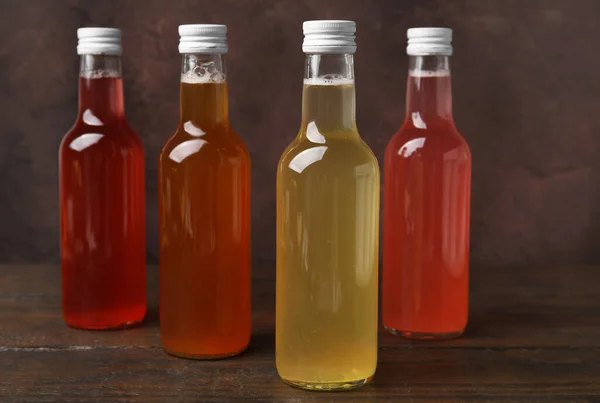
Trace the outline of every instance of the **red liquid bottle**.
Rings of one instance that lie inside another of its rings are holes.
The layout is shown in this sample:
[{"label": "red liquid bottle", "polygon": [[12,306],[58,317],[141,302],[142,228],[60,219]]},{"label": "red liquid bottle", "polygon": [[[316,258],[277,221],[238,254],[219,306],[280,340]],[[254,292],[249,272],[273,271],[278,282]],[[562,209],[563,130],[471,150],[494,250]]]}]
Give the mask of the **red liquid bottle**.
[{"label": "red liquid bottle", "polygon": [[79,43],[78,52],[81,56],[79,92],[79,112],[75,124],[62,140],[59,153],[63,316],[67,324],[73,327],[87,329],[107,329],[127,327],[142,322],[146,309],[146,276],[144,155],[142,143],[127,121],[124,113],[120,53],[120,30],[107,28],[83,28],[78,30]]},{"label": "red liquid bottle", "polygon": [[467,324],[468,310],[468,270],[471,167],[471,154],[467,143],[455,127],[452,115],[452,101],[449,57],[452,53],[451,38],[452,30],[444,28],[417,28],[408,30],[409,43],[407,51],[410,57],[410,68],[407,86],[406,118],[402,126],[389,142],[385,155],[384,178],[384,251],[382,283],[382,306],[383,324],[388,331],[410,338],[425,339],[440,339],[456,337],[462,334]]}]

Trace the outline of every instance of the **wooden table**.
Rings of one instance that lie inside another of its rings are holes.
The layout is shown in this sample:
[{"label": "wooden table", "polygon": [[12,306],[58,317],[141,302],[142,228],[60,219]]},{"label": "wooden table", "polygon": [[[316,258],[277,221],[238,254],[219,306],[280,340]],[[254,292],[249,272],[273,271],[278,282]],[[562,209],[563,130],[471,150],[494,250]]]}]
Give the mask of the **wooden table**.
[{"label": "wooden table", "polygon": [[[0,265],[0,402],[136,402],[152,403],[261,401],[266,402],[389,402],[393,401],[426,402],[516,401],[523,402],[600,402],[600,267],[579,267],[492,269],[472,269],[472,298],[470,324],[464,338],[445,342],[412,342],[381,333],[378,369],[373,382],[358,390],[340,393],[307,392],[286,386],[278,378],[274,364],[274,282],[271,278],[255,277],[253,285],[254,329],[250,350],[238,358],[207,362],[178,359],[165,354],[161,348],[158,330],[156,268],[150,268],[150,308],[146,323],[142,327],[123,331],[77,331],[64,326],[60,309],[60,269],[56,266],[26,266]],[[259,271],[274,273],[271,265]]]}]

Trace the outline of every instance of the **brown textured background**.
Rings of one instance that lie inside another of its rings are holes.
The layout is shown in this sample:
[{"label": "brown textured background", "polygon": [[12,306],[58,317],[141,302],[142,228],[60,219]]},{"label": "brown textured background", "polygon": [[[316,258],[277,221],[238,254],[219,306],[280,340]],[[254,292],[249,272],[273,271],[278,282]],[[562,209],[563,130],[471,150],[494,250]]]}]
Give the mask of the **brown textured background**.
[{"label": "brown textured background", "polygon": [[229,28],[230,53],[228,60],[232,123],[249,147],[253,160],[253,258],[258,261],[274,260],[275,206],[275,170],[279,155],[295,134],[299,124],[303,67],[301,22],[308,19],[354,19],[358,23],[356,60],[358,124],[361,134],[382,162],[384,147],[403,119],[407,64],[405,32],[409,26],[444,25],[454,29],[455,54],[452,61],[454,84],[454,108],[457,125],[471,145],[474,160],[471,235],[473,265],[495,266],[562,261],[600,262],[600,51],[600,2],[593,0],[411,0],[308,0],[304,1],[230,0],[194,1],[172,0],[107,1],[1,0],[0,5],[0,261],[58,261],[57,149],[62,137],[73,122],[77,111],[77,81],[76,28],[83,26],[111,26],[123,29],[126,114],[144,141],[147,158],[148,250],[150,262],[157,259],[156,160],[160,147],[177,125],[179,67],[177,25],[181,23],[226,23]]}]

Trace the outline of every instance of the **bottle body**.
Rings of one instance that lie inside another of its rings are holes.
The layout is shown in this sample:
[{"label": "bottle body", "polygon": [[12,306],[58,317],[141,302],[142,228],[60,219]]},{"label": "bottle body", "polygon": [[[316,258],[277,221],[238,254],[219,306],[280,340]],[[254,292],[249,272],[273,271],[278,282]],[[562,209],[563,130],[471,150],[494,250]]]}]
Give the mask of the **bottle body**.
[{"label": "bottle body", "polygon": [[[105,329],[126,327],[141,322],[146,312],[146,267],[144,153],[141,141],[128,124],[122,112],[122,84],[120,75],[83,72],[80,78],[80,113],[76,123],[63,139],[59,152],[63,315],[66,323],[74,327],[88,329]],[[88,66],[102,62],[87,60]]]},{"label": "bottle body", "polygon": [[391,139],[385,152],[384,181],[385,190],[384,205],[384,256],[382,290],[382,314],[384,326],[390,331],[411,338],[436,339],[456,337],[465,330],[468,314],[469,220],[470,211],[471,153],[466,142],[456,129],[451,114],[451,89],[449,69],[438,66],[447,64],[447,60],[430,60],[433,56],[428,56],[416,64],[431,64],[438,67],[427,70],[412,66],[407,85],[407,115],[403,126]]},{"label": "bottle body", "polygon": [[379,168],[375,156],[359,136],[354,121],[354,83],[334,85],[313,85],[305,83],[303,97],[303,123],[299,134],[280,159],[277,176],[277,270],[276,293],[276,362],[279,375],[287,383],[307,389],[334,390],[359,386],[370,380],[376,370],[377,354]]},{"label": "bottle body", "polygon": [[162,346],[171,354],[189,358],[206,359],[227,357],[243,351],[248,346],[251,330],[250,278],[250,154],[241,140],[232,130],[227,119],[227,82],[181,82],[181,121],[177,130],[163,147],[159,160],[160,283],[160,309]]}]

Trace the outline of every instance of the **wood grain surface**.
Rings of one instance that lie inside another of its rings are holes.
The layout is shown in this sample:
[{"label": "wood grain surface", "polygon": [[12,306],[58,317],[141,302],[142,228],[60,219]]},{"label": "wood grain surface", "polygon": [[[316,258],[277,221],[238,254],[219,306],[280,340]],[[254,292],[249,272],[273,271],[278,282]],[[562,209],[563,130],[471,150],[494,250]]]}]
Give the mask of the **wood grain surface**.
[{"label": "wood grain surface", "polygon": [[521,402],[600,402],[600,268],[591,266],[488,269],[473,269],[470,325],[464,337],[453,341],[437,342],[411,342],[381,332],[378,370],[373,382],[362,389],[341,393],[306,392],[286,386],[279,380],[274,364],[274,282],[263,274],[274,270],[271,265],[264,265],[253,280],[254,326],[252,342],[247,352],[237,358],[207,362],[184,360],[169,356],[161,349],[158,328],[156,267],[150,267],[150,299],[147,319],[141,327],[123,331],[92,332],[69,329],[62,321],[60,309],[60,272],[57,266],[28,266],[0,265],[0,402],[113,402],[178,403],[250,401],[263,402],[333,402],[340,401],[391,402],[395,401],[426,402],[516,401]]}]

